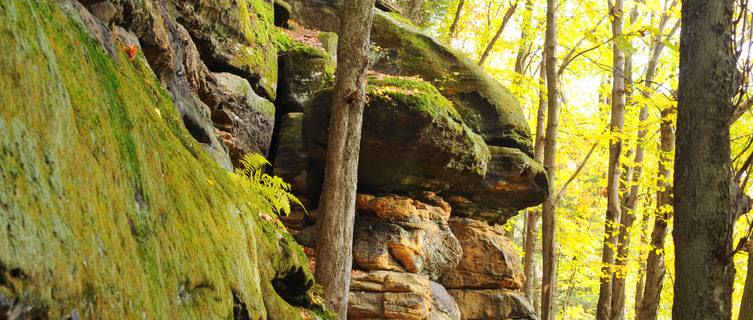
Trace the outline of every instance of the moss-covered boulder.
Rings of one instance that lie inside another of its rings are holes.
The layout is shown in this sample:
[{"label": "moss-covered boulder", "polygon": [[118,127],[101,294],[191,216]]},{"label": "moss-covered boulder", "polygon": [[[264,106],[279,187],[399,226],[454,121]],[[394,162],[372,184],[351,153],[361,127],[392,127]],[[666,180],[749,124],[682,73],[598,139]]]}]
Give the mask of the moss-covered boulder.
[{"label": "moss-covered boulder", "polygon": [[0,207],[0,310],[22,311],[21,318],[79,319],[298,319],[309,311],[292,305],[307,305],[311,278],[303,252],[276,222],[271,207],[263,198],[239,187],[236,177],[216,165],[185,128],[169,93],[163,89],[141,52],[134,52],[120,38],[113,41],[114,58],[82,27],[81,18],[66,1],[7,0],[0,3],[0,46],[6,49],[0,61]]},{"label": "moss-covered boulder", "polygon": [[279,134],[278,141],[278,146],[274,161],[274,174],[281,177],[290,183],[292,192],[298,195],[304,195],[308,193],[307,180],[308,158],[305,152],[303,137],[302,134],[304,113],[290,113],[283,116],[278,130]]},{"label": "moss-covered boulder", "polygon": [[455,107],[469,127],[483,136],[488,145],[517,148],[532,157],[532,146],[530,130],[518,102],[509,91],[482,70],[479,66],[460,54],[424,34],[394,14],[376,10],[371,42],[380,48],[378,58],[372,69],[384,73],[407,76],[418,76],[436,86],[444,96],[454,103]]},{"label": "moss-covered boulder", "polygon": [[[368,93],[368,102],[365,108],[359,166],[359,187],[362,192],[394,192],[439,191],[448,190],[453,184],[465,184],[483,179],[490,156],[488,149],[482,138],[466,126],[452,104],[439,93],[430,83],[417,79],[393,77],[376,78],[372,76],[369,80]],[[328,135],[329,113],[331,97],[331,89],[318,94],[306,108],[304,124],[304,136],[309,157],[312,162],[312,176],[321,178]]]},{"label": "moss-covered boulder", "polygon": [[296,42],[282,35],[282,46],[284,51],[280,53],[280,64],[278,96],[277,104],[283,113],[294,112],[303,112],[304,106],[317,92],[333,86],[334,80],[335,62],[327,52],[302,43]]}]

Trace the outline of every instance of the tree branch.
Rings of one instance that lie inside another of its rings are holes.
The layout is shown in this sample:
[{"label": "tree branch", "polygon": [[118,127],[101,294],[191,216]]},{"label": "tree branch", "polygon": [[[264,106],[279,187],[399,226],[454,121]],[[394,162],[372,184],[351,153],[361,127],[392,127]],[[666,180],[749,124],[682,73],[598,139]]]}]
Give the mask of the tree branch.
[{"label": "tree branch", "polygon": [[599,143],[600,142],[595,142],[592,146],[588,153],[578,166],[576,170],[566,182],[557,194],[556,198],[554,200],[554,204],[558,203],[561,198],[564,194],[567,188],[571,182],[575,180],[575,179],[581,172],[590,158],[594,152]]}]

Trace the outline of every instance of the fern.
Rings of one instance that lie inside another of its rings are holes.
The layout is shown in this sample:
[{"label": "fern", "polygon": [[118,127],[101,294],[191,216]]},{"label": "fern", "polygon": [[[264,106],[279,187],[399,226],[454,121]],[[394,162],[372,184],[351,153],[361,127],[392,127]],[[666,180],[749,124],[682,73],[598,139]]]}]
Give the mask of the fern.
[{"label": "fern", "polygon": [[255,153],[248,153],[241,161],[241,167],[236,170],[236,175],[242,178],[241,182],[243,186],[251,191],[261,195],[272,207],[278,215],[288,215],[291,210],[291,204],[297,205],[306,210],[301,201],[290,192],[291,186],[280,177],[270,175],[264,172],[264,169],[272,164],[263,156]]}]

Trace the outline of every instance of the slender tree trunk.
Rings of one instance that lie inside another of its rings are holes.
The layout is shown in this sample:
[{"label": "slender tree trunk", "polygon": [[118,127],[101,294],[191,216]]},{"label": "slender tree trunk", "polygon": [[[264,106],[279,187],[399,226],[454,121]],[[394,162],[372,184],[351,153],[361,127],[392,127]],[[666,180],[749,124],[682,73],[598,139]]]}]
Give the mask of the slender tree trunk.
[{"label": "slender tree trunk", "polygon": [[479,65],[483,65],[485,61],[488,57],[492,50],[494,46],[503,32],[507,24],[513,15],[517,8],[519,1],[515,1],[510,8],[506,11],[502,21],[497,31],[494,36],[488,44],[482,54],[480,59],[478,63]]},{"label": "slender tree trunk", "polygon": [[[540,213],[538,209],[532,209],[527,212],[526,224],[527,222],[524,244],[524,274],[526,278],[524,285],[524,292],[529,299],[534,299],[534,285],[535,281],[534,268],[534,261],[537,233],[537,227]],[[543,162],[544,156],[545,136],[544,136],[546,116],[546,101],[545,92],[543,88],[546,77],[546,71],[545,66],[542,62],[539,75],[539,104],[537,112],[536,137],[535,140],[535,152],[534,156],[536,161]]]},{"label": "slender tree trunk", "polygon": [[[646,274],[645,266],[641,264],[638,270],[638,279],[636,282],[634,299],[634,313],[637,318],[640,311],[641,306],[643,302],[643,296],[645,285],[645,272]],[[648,244],[648,234],[645,229],[648,227],[650,216],[648,212],[644,212],[641,225],[639,226],[639,230],[641,230],[640,245],[641,249],[639,251],[638,257],[638,261],[643,261],[646,259],[647,255],[646,251],[641,248]]]},{"label": "slender tree trunk", "polygon": [[747,272],[743,295],[741,302],[741,306],[738,320],[753,320],[753,241],[749,241],[748,246],[748,261]]},{"label": "slender tree trunk", "polygon": [[556,50],[557,46],[557,0],[547,0],[547,23],[545,39],[545,48],[547,83],[547,97],[548,113],[544,157],[544,164],[548,177],[548,196],[543,205],[542,215],[543,249],[543,265],[541,310],[542,320],[554,320],[554,293],[556,289],[556,243],[555,206],[556,196],[554,187],[555,183],[556,145],[559,118],[558,83]]},{"label": "slender tree trunk", "polygon": [[734,0],[683,0],[682,5],[682,22],[680,52],[680,68],[678,93],[677,148],[675,157],[674,190],[674,216],[675,270],[673,320],[699,319],[710,320],[731,318],[731,298],[735,271],[732,256],[734,216],[730,203],[730,175],[731,165],[729,125],[734,109],[732,99],[738,89],[735,85],[741,81],[737,78],[736,59],[733,49],[733,22]]},{"label": "slender tree trunk", "polygon": [[[619,190],[620,172],[620,157],[622,150],[621,134],[624,126],[625,104],[625,84],[624,73],[625,61],[624,54],[620,49],[616,40],[613,45],[613,67],[612,106],[610,128],[611,133],[609,159],[607,195],[608,200],[606,213],[600,291],[597,307],[597,320],[608,320],[611,316],[613,277],[613,267],[617,242],[618,226],[621,216],[621,206]],[[623,0],[616,0],[613,5],[610,0],[610,13],[612,17],[612,25],[613,37],[616,39],[622,35]]]},{"label": "slender tree trunk", "polygon": [[347,319],[348,298],[352,263],[352,245],[358,165],[365,96],[367,57],[375,0],[346,0],[343,6],[336,81],[331,109],[331,114],[326,161],[325,175],[320,204],[321,219],[317,255],[316,279],[324,288],[325,304],[342,320]]},{"label": "slender tree trunk", "polygon": [[672,109],[663,109],[660,133],[660,157],[658,166],[657,197],[655,220],[651,238],[649,253],[646,265],[645,288],[640,309],[635,319],[646,320],[656,320],[663,284],[664,276],[666,271],[664,259],[664,243],[672,210],[671,165],[671,155],[674,149],[675,139],[674,129],[671,119]]},{"label": "slender tree trunk", "polygon": [[457,27],[465,4],[465,0],[459,0],[453,21],[449,29],[449,38],[453,38],[455,35],[457,31]]},{"label": "slender tree trunk", "polygon": [[[627,181],[628,184],[627,193],[623,199],[622,210],[622,218],[619,227],[619,234],[617,251],[617,255],[615,263],[617,267],[613,281],[612,306],[612,320],[624,320],[625,314],[627,264],[630,250],[630,233],[636,218],[636,210],[638,199],[640,180],[642,173],[642,166],[645,152],[644,145],[647,132],[645,124],[648,119],[649,113],[648,106],[641,107],[639,118],[639,129],[637,135],[634,162],[634,166],[628,169],[629,172]],[[632,86],[632,55],[626,55],[625,62],[625,81],[628,88]],[[632,94],[632,88],[628,90],[626,102]]]}]

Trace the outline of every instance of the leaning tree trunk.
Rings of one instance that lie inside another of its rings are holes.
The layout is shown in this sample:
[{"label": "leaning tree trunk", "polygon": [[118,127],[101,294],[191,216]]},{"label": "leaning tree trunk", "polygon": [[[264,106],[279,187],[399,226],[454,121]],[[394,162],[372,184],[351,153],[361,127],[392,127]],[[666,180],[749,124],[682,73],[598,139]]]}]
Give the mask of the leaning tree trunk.
[{"label": "leaning tree trunk", "polygon": [[[602,259],[600,290],[597,308],[597,320],[609,320],[611,315],[613,276],[613,265],[615,261],[615,250],[617,242],[618,225],[621,217],[621,205],[619,192],[620,170],[620,157],[622,150],[621,134],[624,126],[625,105],[624,54],[618,45],[618,41],[613,42],[613,80],[611,100],[612,106],[610,128],[611,136],[610,140],[607,195],[607,207],[605,223],[605,232]],[[609,1],[612,18],[612,28],[613,38],[618,39],[622,34],[623,0],[617,0],[613,3]]]},{"label": "leaning tree trunk", "polygon": [[543,267],[541,309],[542,320],[554,320],[554,293],[556,289],[556,232],[555,217],[556,195],[554,189],[555,181],[556,145],[559,117],[558,84],[556,49],[557,45],[557,0],[547,0],[547,18],[545,40],[545,48],[547,83],[547,102],[548,108],[546,136],[545,140],[544,163],[548,178],[548,196],[543,205],[542,216],[542,238]]},{"label": "leaning tree trunk", "polygon": [[505,13],[503,17],[502,21],[497,31],[494,36],[488,44],[482,54],[478,63],[479,65],[483,65],[486,60],[491,52],[494,46],[498,40],[505,29],[506,26],[512,17],[518,6],[519,0],[516,0],[511,6]]},{"label": "leaning tree trunk", "polygon": [[326,161],[325,175],[320,204],[321,217],[317,255],[316,279],[324,288],[325,304],[342,320],[346,320],[352,261],[352,245],[358,165],[363,114],[365,99],[367,57],[375,0],[346,0],[343,6],[335,89],[333,95]]},{"label": "leaning tree trunk", "polygon": [[731,168],[729,124],[734,110],[732,99],[737,90],[737,80],[736,60],[733,49],[733,24],[734,0],[683,0],[682,5],[682,22],[680,52],[680,66],[678,96],[677,142],[674,179],[674,217],[675,269],[673,320],[699,319],[710,320],[731,318],[731,299],[734,277],[734,265],[732,257],[732,242],[734,218],[730,204],[730,172]]},{"label": "leaning tree trunk", "polygon": [[743,296],[741,302],[741,306],[739,314],[739,320],[753,320],[753,241],[751,241],[747,244],[748,246],[748,257],[747,274],[744,289]]}]

